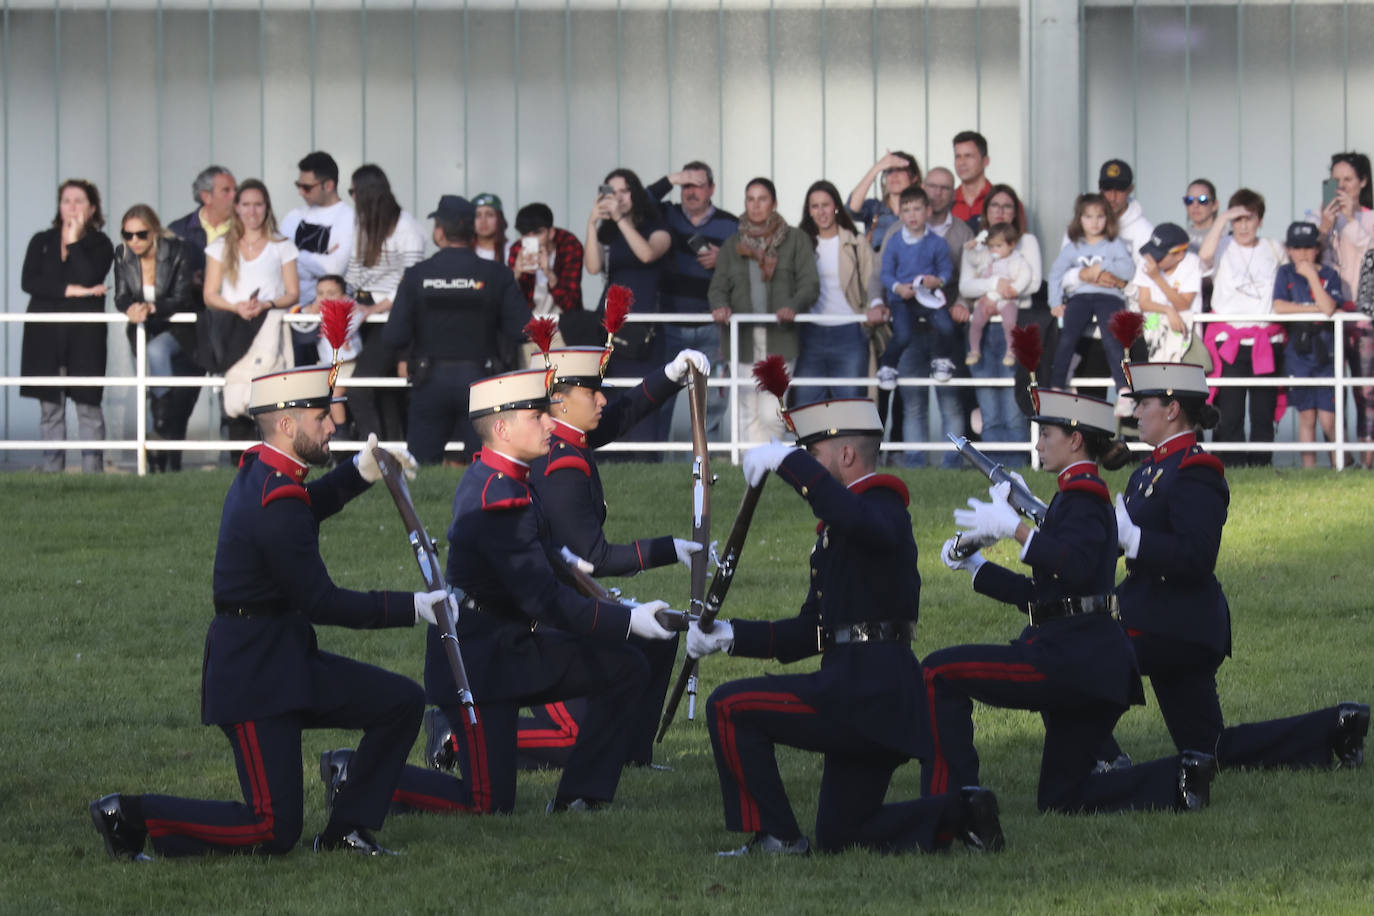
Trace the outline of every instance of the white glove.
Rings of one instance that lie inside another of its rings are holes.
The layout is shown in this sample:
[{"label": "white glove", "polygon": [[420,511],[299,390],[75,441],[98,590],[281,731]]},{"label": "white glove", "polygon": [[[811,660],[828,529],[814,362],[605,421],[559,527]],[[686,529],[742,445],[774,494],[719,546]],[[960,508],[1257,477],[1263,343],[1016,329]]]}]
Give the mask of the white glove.
[{"label": "white glove", "polygon": [[1004,538],[1013,537],[1020,523],[1020,516],[1007,500],[1011,484],[1004,482],[989,488],[990,502],[984,503],[972,498],[968,500],[969,510],[954,510],[954,522],[966,532],[968,537],[987,543]]},{"label": "white glove", "polygon": [[561,555],[565,562],[588,575],[592,575],[595,568],[593,564],[572,552],[567,546],[563,546],[560,551]]},{"label": "white glove", "polygon": [[891,391],[896,389],[898,385],[899,373],[897,368],[885,366],[878,369],[876,376],[878,388],[885,391]]},{"label": "white glove", "polygon": [[414,593],[415,623],[423,622],[433,625],[437,625],[437,612],[436,608],[446,603],[449,599],[449,593],[445,590],[434,590],[436,591]]},{"label": "white glove", "polygon": [[657,611],[668,609],[667,601],[656,600],[632,606],[628,633],[645,639],[656,640],[667,640],[673,637],[673,632],[666,629],[657,621],[654,615]]},{"label": "white glove", "polygon": [[672,361],[663,368],[668,379],[678,384],[683,384],[687,378],[689,366],[694,366],[704,376],[710,376],[710,363],[706,355],[699,351],[692,349],[682,349]]},{"label": "white glove", "polygon": [[963,570],[970,572],[971,579],[976,577],[977,572],[986,561],[979,551],[975,551],[970,555],[962,559],[955,558],[950,554],[958,539],[950,538],[943,544],[941,552],[941,559],[949,569],[956,571]]},{"label": "white glove", "polygon": [[692,562],[693,555],[702,550],[703,545],[695,541],[677,538],[673,538],[674,547],[678,561],[691,570]]},{"label": "white glove", "polygon": [[775,441],[752,448],[743,455],[742,464],[745,477],[749,486],[757,486],[768,472],[777,470],[781,463],[796,447],[792,445]]},{"label": "white glove", "polygon": [[1118,493],[1115,501],[1118,542],[1128,559],[1135,559],[1138,555],[1141,536],[1141,528],[1131,520],[1122,495]]},{"label": "white glove", "polygon": [[720,651],[730,652],[733,647],[734,637],[732,626],[728,621],[717,620],[709,634],[701,630],[698,622],[694,621],[688,626],[686,643],[688,657],[698,659]]},{"label": "white glove", "polygon": [[1021,487],[1029,491],[1029,488],[1023,476],[1014,470],[1003,468],[1007,475]]},{"label": "white glove", "polygon": [[[369,435],[363,450],[354,456],[354,463],[364,481],[368,483],[375,483],[383,477],[372,450],[379,444],[375,433]],[[406,448],[400,447],[387,450],[400,464],[407,480],[414,480],[418,466],[416,460]]]}]

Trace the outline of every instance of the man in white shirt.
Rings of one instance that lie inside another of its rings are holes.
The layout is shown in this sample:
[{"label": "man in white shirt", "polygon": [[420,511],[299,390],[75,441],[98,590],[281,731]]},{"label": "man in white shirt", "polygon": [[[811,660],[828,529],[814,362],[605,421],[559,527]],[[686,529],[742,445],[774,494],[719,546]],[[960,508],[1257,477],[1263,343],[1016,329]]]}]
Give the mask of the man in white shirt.
[{"label": "man in white shirt", "polygon": [[[355,217],[354,210],[337,194],[338,168],[336,161],[327,152],[315,151],[298,161],[299,176],[295,184],[306,206],[293,209],[282,221],[280,230],[298,249],[297,267],[301,307],[308,306],[316,301],[315,284],[321,276],[344,274],[352,247]],[[312,324],[292,330],[296,366],[312,365],[317,362],[318,326]]]}]

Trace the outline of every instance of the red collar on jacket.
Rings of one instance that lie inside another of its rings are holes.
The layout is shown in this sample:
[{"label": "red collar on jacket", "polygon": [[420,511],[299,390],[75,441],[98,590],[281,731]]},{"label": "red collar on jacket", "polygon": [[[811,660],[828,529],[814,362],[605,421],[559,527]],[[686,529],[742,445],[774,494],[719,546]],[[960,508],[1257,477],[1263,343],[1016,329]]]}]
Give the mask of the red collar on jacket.
[{"label": "red collar on jacket", "polygon": [[1096,477],[1098,473],[1096,462],[1086,461],[1072,463],[1058,474],[1057,481],[1059,490],[1063,491],[1072,478],[1087,474]]},{"label": "red collar on jacket", "polygon": [[286,475],[299,484],[304,482],[309,473],[309,466],[269,445],[263,443],[246,450],[241,457],[239,466],[243,467],[250,455],[276,470]]},{"label": "red collar on jacket", "polygon": [[552,434],[571,444],[586,448],[588,444],[587,436],[585,432],[561,420],[554,418],[555,427]]},{"label": "red collar on jacket", "polygon": [[1154,448],[1150,456],[1150,461],[1157,463],[1166,459],[1176,453],[1190,449],[1197,444],[1196,435],[1192,432],[1184,432],[1174,436]]},{"label": "red collar on jacket", "polygon": [[490,449],[483,449],[476,457],[489,467],[496,471],[523,482],[527,480],[530,472],[529,465]]},{"label": "red collar on jacket", "polygon": [[875,473],[867,475],[849,484],[848,488],[857,494],[861,494],[872,488],[884,488],[892,490],[901,496],[905,505],[910,505],[909,491],[903,481],[892,475]]}]

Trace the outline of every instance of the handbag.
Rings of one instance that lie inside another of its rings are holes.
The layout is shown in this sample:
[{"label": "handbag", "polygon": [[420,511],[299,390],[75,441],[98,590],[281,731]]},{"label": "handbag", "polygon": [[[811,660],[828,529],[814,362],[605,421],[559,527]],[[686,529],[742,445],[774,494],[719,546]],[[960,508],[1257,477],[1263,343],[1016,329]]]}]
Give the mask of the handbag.
[{"label": "handbag", "polygon": [[1355,299],[1357,309],[1367,316],[1374,317],[1374,247],[1363,253],[1360,267]]}]

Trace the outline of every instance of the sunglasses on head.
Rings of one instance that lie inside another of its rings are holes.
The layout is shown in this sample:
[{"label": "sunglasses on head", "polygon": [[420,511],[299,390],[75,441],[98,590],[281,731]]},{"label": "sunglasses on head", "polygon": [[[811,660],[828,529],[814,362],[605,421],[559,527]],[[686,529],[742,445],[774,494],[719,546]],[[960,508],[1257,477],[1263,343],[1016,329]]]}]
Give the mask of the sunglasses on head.
[{"label": "sunglasses on head", "polygon": [[130,241],[136,238],[140,240],[147,240],[151,231],[146,229],[137,231],[129,231],[121,230],[121,236],[124,241]]},{"label": "sunglasses on head", "polygon": [[1195,195],[1185,195],[1182,201],[1187,205],[1200,204],[1205,205],[1212,202],[1214,198],[1207,194]]}]

